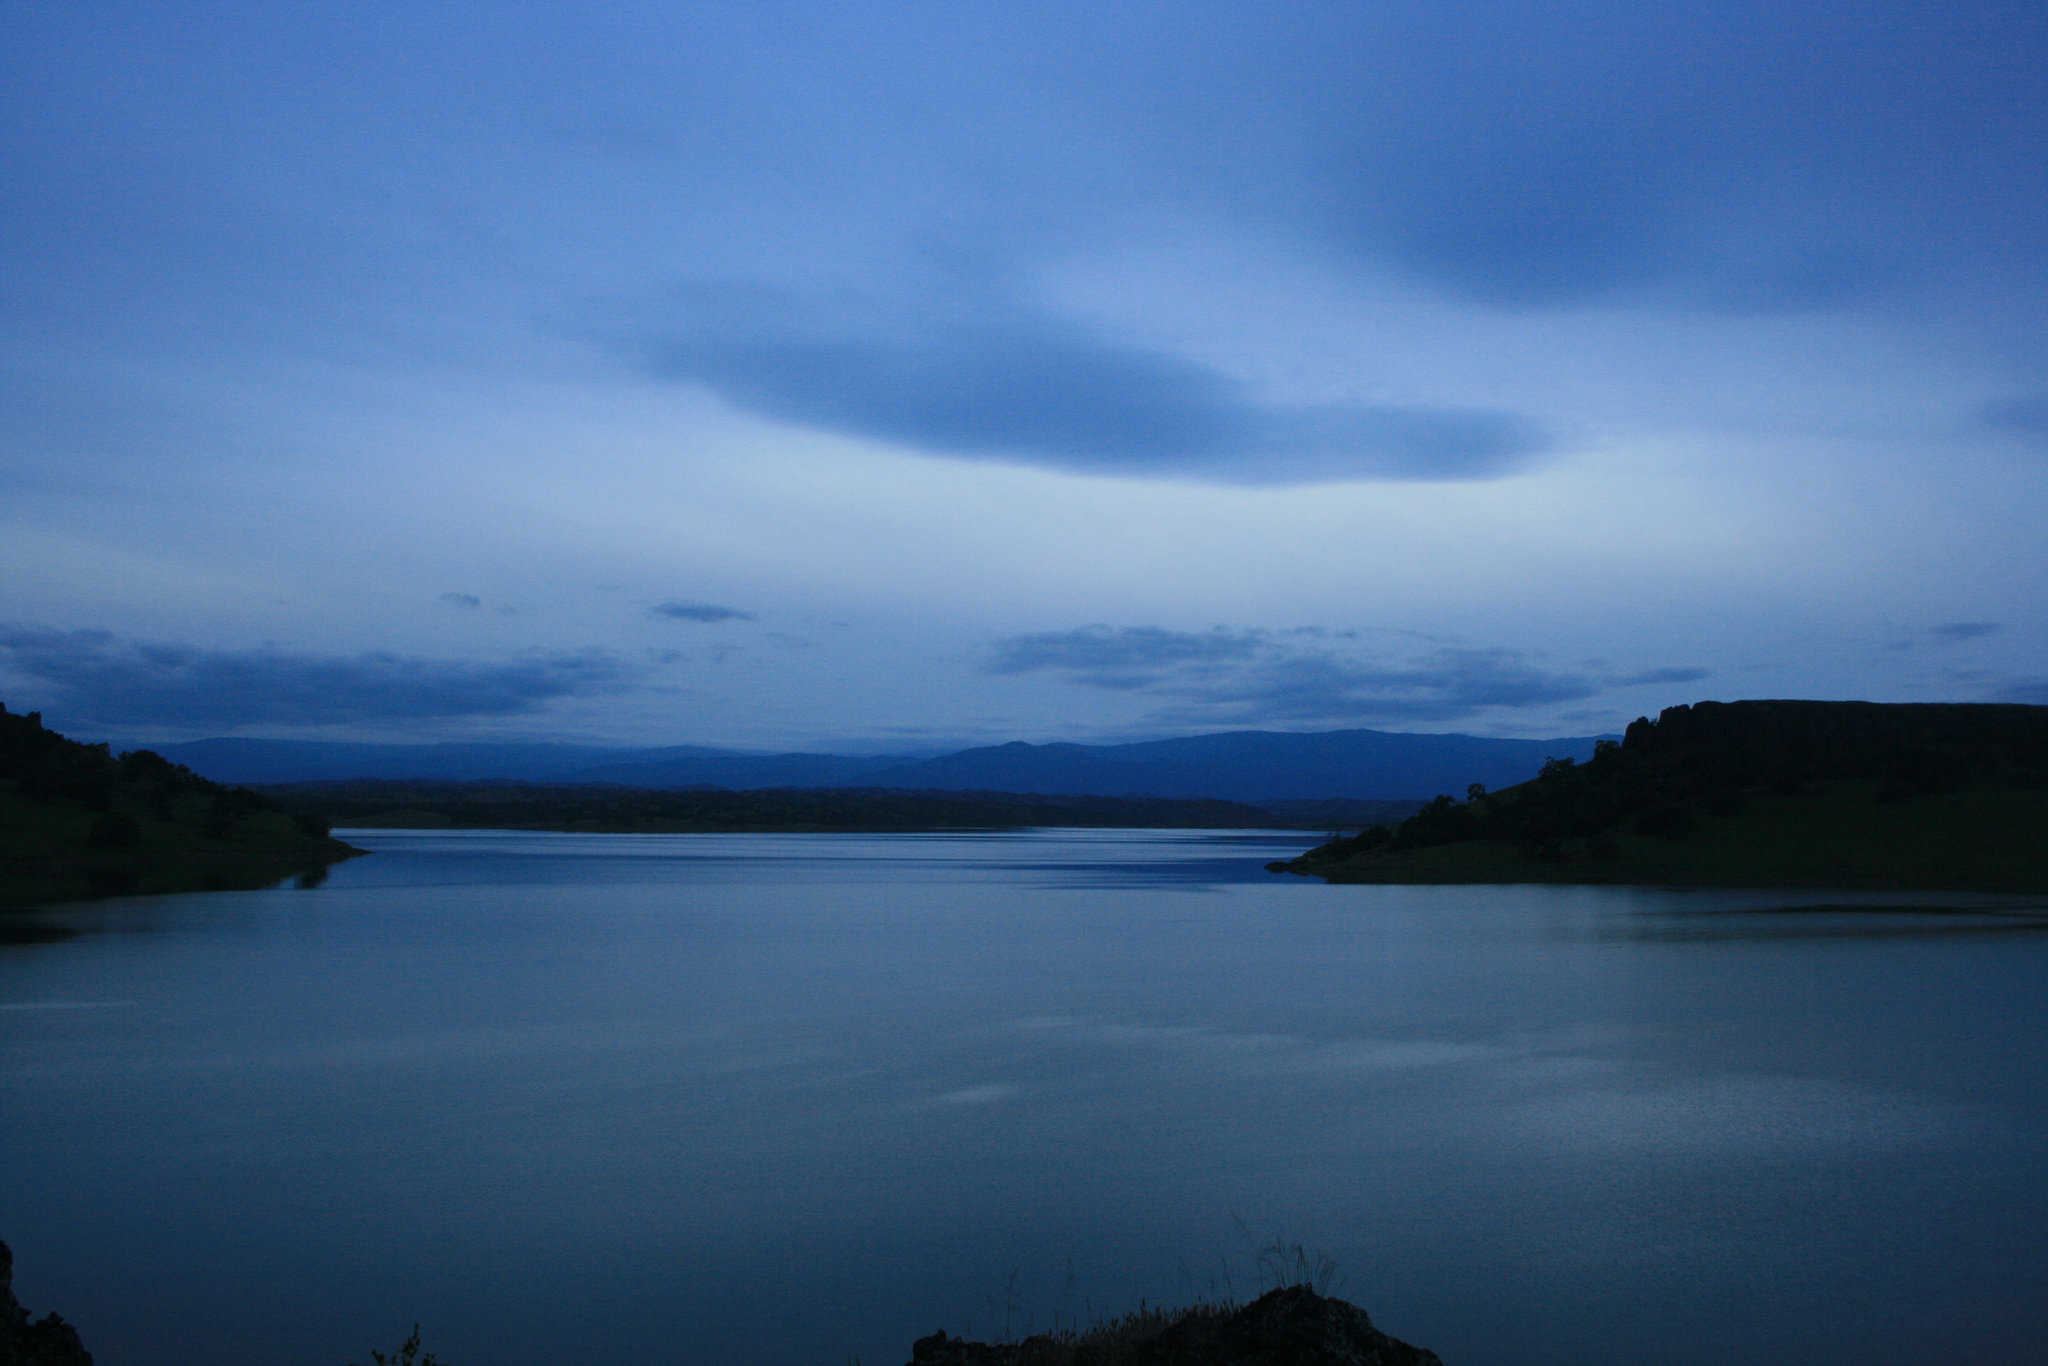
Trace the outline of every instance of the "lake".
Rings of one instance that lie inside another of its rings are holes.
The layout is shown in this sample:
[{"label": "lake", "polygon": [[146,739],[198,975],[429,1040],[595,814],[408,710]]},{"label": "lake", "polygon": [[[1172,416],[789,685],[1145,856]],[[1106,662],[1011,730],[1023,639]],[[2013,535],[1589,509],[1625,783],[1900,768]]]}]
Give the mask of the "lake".
[{"label": "lake", "polygon": [[921,835],[612,836],[494,832],[345,832],[371,850],[315,888],[132,899],[41,912],[73,939],[0,947],[0,1231],[15,1250],[20,1298],[76,1322],[100,1366],[366,1363],[421,1322],[425,1346],[453,1366],[899,1362],[933,1329],[995,1337],[1152,1303],[1257,1293],[1267,1245],[1337,1260],[1343,1295],[1449,1364],[2039,1362],[2048,1357],[2048,914],[2038,899],[1543,887],[1333,887],[1261,870],[1315,841],[1271,832],[1033,831]]}]

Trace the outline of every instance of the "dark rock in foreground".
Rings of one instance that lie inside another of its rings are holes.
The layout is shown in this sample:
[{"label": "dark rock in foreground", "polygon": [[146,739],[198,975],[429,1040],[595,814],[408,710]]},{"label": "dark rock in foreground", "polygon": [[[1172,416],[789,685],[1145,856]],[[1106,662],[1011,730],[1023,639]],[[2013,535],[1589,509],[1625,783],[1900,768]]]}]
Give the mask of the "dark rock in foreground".
[{"label": "dark rock in foreground", "polygon": [[1443,1366],[1436,1353],[1404,1343],[1374,1328],[1365,1311],[1343,1300],[1321,1296],[1304,1285],[1270,1291],[1251,1304],[1238,1307],[1200,1306],[1172,1313],[1139,1313],[1083,1333],[1041,1334],[1014,1344],[993,1345],[950,1338],[942,1331],[914,1342],[911,1366]]},{"label": "dark rock in foreground", "polygon": [[12,1290],[12,1253],[4,1242],[0,1242],[0,1366],[92,1366],[92,1357],[83,1347],[77,1331],[57,1314],[52,1313],[31,1322],[28,1311],[15,1300]]}]

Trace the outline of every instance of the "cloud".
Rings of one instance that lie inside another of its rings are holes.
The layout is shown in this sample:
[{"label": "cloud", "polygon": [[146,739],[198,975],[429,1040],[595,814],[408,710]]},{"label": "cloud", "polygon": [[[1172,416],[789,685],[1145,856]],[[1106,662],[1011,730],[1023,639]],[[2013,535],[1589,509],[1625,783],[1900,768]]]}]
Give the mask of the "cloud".
[{"label": "cloud", "polygon": [[995,642],[984,668],[996,674],[1056,673],[1079,685],[1150,695],[1160,700],[1155,722],[1194,725],[1246,725],[1276,723],[1439,722],[1468,717],[1488,708],[1529,708],[1597,696],[1603,685],[1582,675],[1545,668],[1521,652],[1504,649],[1440,647],[1401,661],[1369,658],[1331,648],[1332,633],[1217,629],[1205,632],[1174,632],[1155,627],[1121,628],[1094,626],[1069,632],[1011,637]]},{"label": "cloud", "polygon": [[1442,125],[1427,139],[1395,138],[1379,153],[1363,153],[1352,177],[1355,242],[1459,292],[1516,305],[1557,303],[1637,285],[1663,270],[1683,178],[1675,140],[1654,109],[1559,99],[1555,89],[1544,89],[1542,102],[1517,117],[1504,117],[1499,92],[1441,107]]},{"label": "cloud", "polygon": [[1999,623],[1963,621],[1947,623],[1928,628],[1927,633],[1944,641],[1958,643],[1982,638],[1996,633],[2002,629]]},{"label": "cloud", "polygon": [[707,623],[715,623],[734,620],[753,621],[758,619],[756,614],[718,605],[680,600],[671,600],[649,608],[651,614],[665,619]]},{"label": "cloud", "polygon": [[1185,676],[1191,667],[1247,660],[1270,644],[1269,633],[1218,628],[1204,633],[1172,632],[1155,627],[1115,628],[1099,625],[1061,633],[1027,634],[996,641],[986,668],[991,673],[1011,675],[1054,669],[1091,686],[1123,690],[1149,686],[1175,676]]},{"label": "cloud", "polygon": [[1259,720],[1313,721],[1349,716],[1402,721],[1443,721],[1469,716],[1489,707],[1522,708],[1589,698],[1601,689],[1583,676],[1540,669],[1519,652],[1500,649],[1440,650],[1414,660],[1390,664],[1353,660],[1324,651],[1277,655],[1242,676],[1210,682],[1189,682],[1175,691],[1202,709],[1220,709],[1227,722]]},{"label": "cloud", "polygon": [[1429,6],[1363,7],[1344,53],[1304,88],[1305,137],[1324,141],[1313,220],[1336,248],[1391,263],[1448,291],[1518,308],[1661,296],[1718,311],[1777,313],[1870,303],[1959,254],[1980,253],[2037,280],[2042,26],[2019,5],[1869,6],[1719,3],[1523,5],[1484,0],[1445,0]]},{"label": "cloud", "polygon": [[616,690],[633,671],[605,652],[533,654],[498,663],[438,660],[376,652],[345,656],[314,656],[274,650],[236,651],[208,650],[173,644],[120,640],[105,630],[0,629],[0,656],[14,674],[57,691],[63,711],[84,720],[105,725],[232,728],[253,725],[307,725],[504,715],[531,711],[556,698]]},{"label": "cloud", "polygon": [[643,366],[659,378],[702,385],[735,406],[775,420],[960,458],[1006,460],[1077,472],[1262,485],[1369,479],[1462,480],[1503,476],[1552,448],[1552,438],[1532,420],[1498,410],[1349,403],[1283,403],[1262,401],[1229,377],[1176,356],[1111,342],[1074,325],[971,289],[957,291],[947,307],[913,289],[892,302],[852,292],[810,293],[759,286],[697,285],[678,291],[670,315],[632,345]]},{"label": "cloud", "polygon": [[475,610],[481,607],[481,599],[477,596],[472,594],[455,592],[448,592],[440,595],[439,600],[448,605],[467,610]]},{"label": "cloud", "polygon": [[2003,703],[2017,703],[2033,705],[2048,705],[2048,679],[2033,679],[2012,682],[1994,691],[1987,697],[1987,701]]},{"label": "cloud", "polygon": [[2048,394],[2033,394],[1986,404],[1979,409],[1979,416],[1982,421],[1996,429],[2029,437],[2048,438]]},{"label": "cloud", "polygon": [[1713,670],[1696,667],[1654,669],[1631,675],[1609,678],[1604,681],[1611,687],[1623,687],[1696,682],[1711,677]]}]

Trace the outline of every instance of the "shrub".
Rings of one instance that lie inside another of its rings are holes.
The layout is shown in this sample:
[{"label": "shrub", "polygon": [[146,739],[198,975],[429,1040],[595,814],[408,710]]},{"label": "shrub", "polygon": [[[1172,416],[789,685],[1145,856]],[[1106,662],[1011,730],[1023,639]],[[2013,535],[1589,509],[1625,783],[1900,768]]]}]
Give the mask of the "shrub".
[{"label": "shrub", "polygon": [[400,1347],[397,1353],[388,1355],[373,1348],[370,1355],[375,1366],[445,1366],[430,1352],[423,1357],[419,1357],[420,1339],[419,1326],[415,1324],[411,1334]]}]

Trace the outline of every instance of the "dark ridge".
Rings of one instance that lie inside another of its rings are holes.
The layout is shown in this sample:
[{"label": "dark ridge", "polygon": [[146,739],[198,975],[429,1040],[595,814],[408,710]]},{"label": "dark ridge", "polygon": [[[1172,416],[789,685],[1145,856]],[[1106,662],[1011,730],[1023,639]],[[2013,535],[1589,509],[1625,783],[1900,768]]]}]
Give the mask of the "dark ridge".
[{"label": "dark ridge", "polygon": [[1285,799],[1260,801],[1255,804],[1292,828],[1334,830],[1397,823],[1412,815],[1426,804],[1422,799],[1380,800],[1333,798],[1329,799]]},{"label": "dark ridge", "polygon": [[1283,827],[1283,822],[1266,810],[1235,802],[993,792],[919,791],[889,788],[725,790],[643,790],[602,785],[454,784],[359,781],[341,784],[282,786],[264,790],[287,812],[317,808],[340,826],[379,828],[490,828],[639,833],[710,831],[897,831],[1041,827],[1048,826],[1230,829]]},{"label": "dark ridge", "polygon": [[910,1366],[1443,1366],[1436,1353],[1402,1342],[1377,1329],[1362,1308],[1299,1285],[1270,1291],[1248,1305],[1201,1305],[1178,1311],[1142,1311],[1089,1330],[1035,1335],[1013,1344],[989,1344],[950,1338],[942,1331],[915,1341]]},{"label": "dark ridge", "polygon": [[1661,762],[1666,772],[1687,777],[1694,788],[1849,779],[1872,779],[1923,790],[2007,775],[2039,781],[2048,770],[2048,707],[2016,704],[1892,704],[1759,699],[1729,703],[1707,702],[1665,709],[1655,723],[1643,717],[1629,725],[1620,748],[1641,768]]},{"label": "dark ridge", "polygon": [[1310,733],[1246,731],[1107,745],[1013,743],[924,758],[807,753],[749,754],[690,746],[607,750],[562,745],[502,744],[376,745],[284,740],[218,739],[161,745],[162,753],[220,781],[272,784],[374,779],[430,783],[494,780],[563,785],[602,783],[641,789],[893,788],[906,790],[1219,799],[1264,806],[1271,799],[1421,800],[1453,783],[1510,784],[1552,754],[1588,759],[1596,736],[1540,740],[1348,730]]}]

